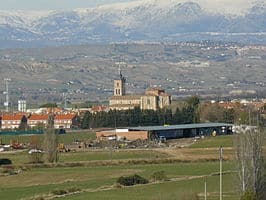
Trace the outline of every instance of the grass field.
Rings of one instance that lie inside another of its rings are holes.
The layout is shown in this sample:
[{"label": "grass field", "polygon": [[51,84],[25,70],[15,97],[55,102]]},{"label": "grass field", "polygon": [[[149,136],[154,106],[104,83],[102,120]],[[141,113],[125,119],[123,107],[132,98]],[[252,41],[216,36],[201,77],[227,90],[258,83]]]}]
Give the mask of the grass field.
[{"label": "grass field", "polygon": [[[56,168],[49,168],[33,169],[24,172],[18,175],[4,177],[0,177],[1,182],[0,191],[0,199],[29,199],[35,195],[48,195],[55,189],[66,188],[75,186],[85,191],[83,193],[64,198],[62,199],[122,199],[126,197],[129,199],[177,199],[178,196],[188,193],[199,193],[203,191],[203,187],[204,175],[208,175],[219,171],[219,162],[196,162],[194,163],[180,163],[168,164],[146,165],[113,166],[93,167]],[[148,179],[154,172],[164,170],[166,173],[168,178],[174,180],[167,182],[140,186],[129,188],[119,188],[121,189],[112,188],[117,178],[122,175],[139,174]],[[234,176],[230,174],[224,176],[224,186],[225,192],[234,192],[233,183]],[[207,178],[209,186],[209,192],[215,192],[219,191],[218,188],[219,176],[211,176]],[[224,162],[224,169],[225,171],[234,169],[232,162]],[[101,189],[104,185],[109,190],[105,191]],[[158,198],[157,194],[160,194],[162,198]],[[216,199],[214,193],[212,196]]]},{"label": "grass field", "polygon": [[[110,190],[105,191],[87,192],[80,194],[72,196],[61,198],[60,199],[69,200],[76,199],[74,200],[94,199],[111,200],[109,199],[120,200],[126,199],[133,200],[139,199],[152,200],[188,200],[192,200],[188,197],[192,194],[201,194],[202,196],[204,190],[203,186],[204,182],[204,178],[198,178],[191,180],[187,180],[168,182],[157,184],[141,186],[137,186],[132,188],[126,188]],[[234,186],[234,184],[232,181],[232,176],[226,175],[224,178],[224,186],[225,191],[223,199],[228,200],[235,200],[240,199],[235,192],[231,190]],[[208,180],[208,187],[209,191],[208,200],[217,200],[219,199],[218,195],[219,187],[218,183],[219,181],[218,177],[209,177]]]},{"label": "grass field", "polygon": [[[130,159],[147,159],[164,158],[169,157],[169,155],[165,153],[151,150],[114,150],[111,151],[107,150],[98,150],[96,151],[81,151],[75,152],[59,153],[59,162],[79,162],[86,161],[105,160],[109,160]],[[22,151],[24,152],[18,152],[4,153],[0,154],[0,158],[7,158],[11,160],[14,165],[17,165],[26,164],[30,162],[30,157],[31,155],[26,151]]]},{"label": "grass field", "polygon": [[[44,168],[29,168],[16,175],[11,175],[7,176],[0,173],[0,199],[17,200],[29,200],[38,199],[38,197],[43,196],[47,199],[52,199],[55,197],[52,193],[53,190],[75,187],[81,189],[80,193],[57,197],[63,200],[81,200],[85,199],[114,200],[126,199],[131,200],[139,199],[148,200],[188,200],[190,195],[198,194],[202,199],[204,181],[206,177],[208,188],[208,200],[218,200],[219,184],[219,176],[216,175],[219,170],[219,161],[207,161],[217,159],[219,146],[225,146],[224,154],[225,158],[231,158],[224,162],[223,170],[229,172],[224,175],[224,200],[235,200],[239,199],[236,191],[235,184],[236,177],[234,172],[235,168],[232,159],[233,150],[232,147],[233,136],[222,136],[220,137],[209,137],[198,141],[188,148],[166,148],[152,149],[114,150],[110,151],[109,149],[80,151],[74,152],[60,153],[59,158],[59,163],[74,163],[94,161],[99,161],[98,166],[68,167]],[[150,184],[119,188],[115,187],[115,183],[118,177],[128,175],[138,174],[150,180],[154,172],[164,170],[169,181],[153,183]],[[129,164],[126,162],[122,165],[115,165],[103,166],[101,162],[113,160],[114,162],[120,161],[144,159],[153,161],[154,159],[158,160],[167,158],[172,159],[179,159],[186,162],[179,162],[155,164]],[[0,158],[8,158],[12,160],[14,165],[22,165],[29,162],[29,155],[26,151],[21,152],[1,153]],[[89,133],[72,133],[60,136],[60,141],[66,144],[77,140],[84,140],[93,138],[96,135]],[[20,136],[22,140],[30,140],[30,136]],[[13,138],[10,136],[4,136],[6,141]]]},{"label": "grass field", "polygon": [[218,136],[214,137],[210,136],[211,137],[206,137],[203,139],[201,139],[190,146],[190,148],[219,148],[220,146],[225,147],[233,147],[234,135],[226,135],[224,136]]},{"label": "grass field", "polygon": [[[62,143],[69,144],[77,140],[82,141],[83,141],[91,139],[95,139],[96,137],[95,133],[91,132],[70,132],[66,134],[59,135],[59,142]],[[29,143],[31,140],[32,135],[0,135],[0,140],[1,140],[3,144],[10,144],[10,141],[13,140],[17,141],[21,143]],[[34,137],[38,137],[41,142],[44,140],[44,135],[34,135]]]}]

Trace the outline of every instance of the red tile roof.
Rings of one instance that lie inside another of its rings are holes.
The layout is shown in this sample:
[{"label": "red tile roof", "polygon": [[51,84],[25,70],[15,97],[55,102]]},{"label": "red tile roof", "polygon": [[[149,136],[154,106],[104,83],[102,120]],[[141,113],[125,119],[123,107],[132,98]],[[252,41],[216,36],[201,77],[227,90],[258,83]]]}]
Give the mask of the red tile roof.
[{"label": "red tile roof", "polygon": [[109,109],[109,107],[105,106],[95,106],[91,109],[94,113],[95,112],[105,111]]},{"label": "red tile roof", "polygon": [[76,114],[59,114],[55,116],[55,120],[72,120],[75,116],[76,118]]},{"label": "red tile roof", "polygon": [[49,115],[48,114],[44,114],[36,115],[38,114],[34,114],[30,116],[29,119],[30,120],[36,120],[37,122],[37,120],[41,121],[42,120],[48,120]]},{"label": "red tile roof", "polygon": [[5,114],[3,115],[2,116],[2,120],[11,120],[9,121],[14,120],[18,121],[16,120],[22,120],[22,119],[24,115],[20,114]]}]

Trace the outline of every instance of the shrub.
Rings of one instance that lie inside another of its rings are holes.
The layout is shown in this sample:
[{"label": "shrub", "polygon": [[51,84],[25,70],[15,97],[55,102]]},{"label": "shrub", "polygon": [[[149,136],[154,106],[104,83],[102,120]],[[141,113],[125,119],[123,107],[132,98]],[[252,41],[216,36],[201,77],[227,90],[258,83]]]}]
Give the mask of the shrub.
[{"label": "shrub", "polygon": [[55,189],[57,190],[53,190],[52,193],[52,194],[57,195],[63,195],[68,193],[66,190],[62,189]]},{"label": "shrub", "polygon": [[52,191],[52,194],[57,195],[64,195],[69,193],[73,193],[76,192],[81,191],[81,189],[76,187],[69,187],[71,188],[63,189],[57,189]]},{"label": "shrub", "polygon": [[44,161],[43,157],[43,153],[38,152],[34,152],[34,153],[29,154],[29,162],[33,164],[43,163]]},{"label": "shrub", "polygon": [[76,192],[81,191],[81,189],[76,187],[71,187],[67,189],[68,193],[72,193]]},{"label": "shrub", "polygon": [[252,192],[248,191],[246,192],[245,192],[241,198],[241,200],[257,200],[256,195]]},{"label": "shrub", "polygon": [[116,188],[122,188],[122,185],[118,183],[117,183],[113,186]]},{"label": "shrub", "polygon": [[167,175],[166,177],[165,171],[156,171],[158,172],[154,172],[151,177],[153,181],[163,181],[167,180]]},{"label": "shrub", "polygon": [[13,162],[9,159],[3,158],[4,159],[0,159],[0,166],[3,165],[11,165],[12,163]]},{"label": "shrub", "polygon": [[117,183],[122,185],[125,186],[132,186],[138,184],[146,184],[150,182],[146,179],[136,174],[132,176],[126,176],[128,177],[121,176],[123,177],[118,178]]},{"label": "shrub", "polygon": [[22,171],[27,171],[31,170],[31,167],[22,165],[17,167]]},{"label": "shrub", "polygon": [[14,166],[4,166],[2,172],[3,173],[11,175],[13,175],[17,174],[17,173]]}]

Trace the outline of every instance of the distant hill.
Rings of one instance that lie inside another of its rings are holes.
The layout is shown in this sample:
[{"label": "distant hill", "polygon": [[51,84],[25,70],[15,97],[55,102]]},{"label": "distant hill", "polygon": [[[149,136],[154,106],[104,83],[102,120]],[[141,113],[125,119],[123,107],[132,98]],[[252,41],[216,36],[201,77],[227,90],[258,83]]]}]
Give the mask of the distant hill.
[{"label": "distant hill", "polygon": [[0,11],[0,48],[19,47],[32,47],[64,45],[119,42],[142,41],[200,41],[204,40],[235,41],[245,43],[266,43],[266,6],[263,0],[200,0],[145,0],[119,4],[115,4],[85,9],[78,9],[70,11],[34,11],[30,12],[16,11]]},{"label": "distant hill", "polygon": [[9,88],[12,102],[16,102],[15,99],[20,98],[29,100],[40,103],[62,101],[63,93],[67,94],[69,99],[78,101],[93,100],[107,100],[113,93],[113,80],[119,77],[118,68],[115,62],[123,60],[128,64],[122,67],[122,71],[127,80],[126,87],[128,93],[142,93],[149,87],[162,87],[169,93],[175,96],[197,95],[211,95],[215,97],[224,96],[232,96],[244,93],[254,94],[255,97],[262,96],[266,97],[266,45],[239,45],[235,43],[210,42],[192,43],[139,43],[119,44],[115,43],[108,45],[90,45],[38,48],[12,49],[0,50],[0,86],[0,108],[5,100],[3,93],[5,89],[4,78],[11,78]]}]

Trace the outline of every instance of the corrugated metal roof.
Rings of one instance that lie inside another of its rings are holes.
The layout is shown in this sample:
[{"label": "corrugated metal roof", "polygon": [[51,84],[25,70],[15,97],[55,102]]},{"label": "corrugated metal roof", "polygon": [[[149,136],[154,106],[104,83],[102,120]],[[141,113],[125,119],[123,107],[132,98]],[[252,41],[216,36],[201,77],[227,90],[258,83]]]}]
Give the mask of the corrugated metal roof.
[{"label": "corrugated metal roof", "polygon": [[204,128],[222,127],[234,126],[232,125],[234,124],[220,123],[202,123],[200,124],[189,124],[175,125],[159,126],[155,126],[131,127],[127,128],[130,130],[136,130],[151,131],[155,131],[170,130],[187,129]]}]

